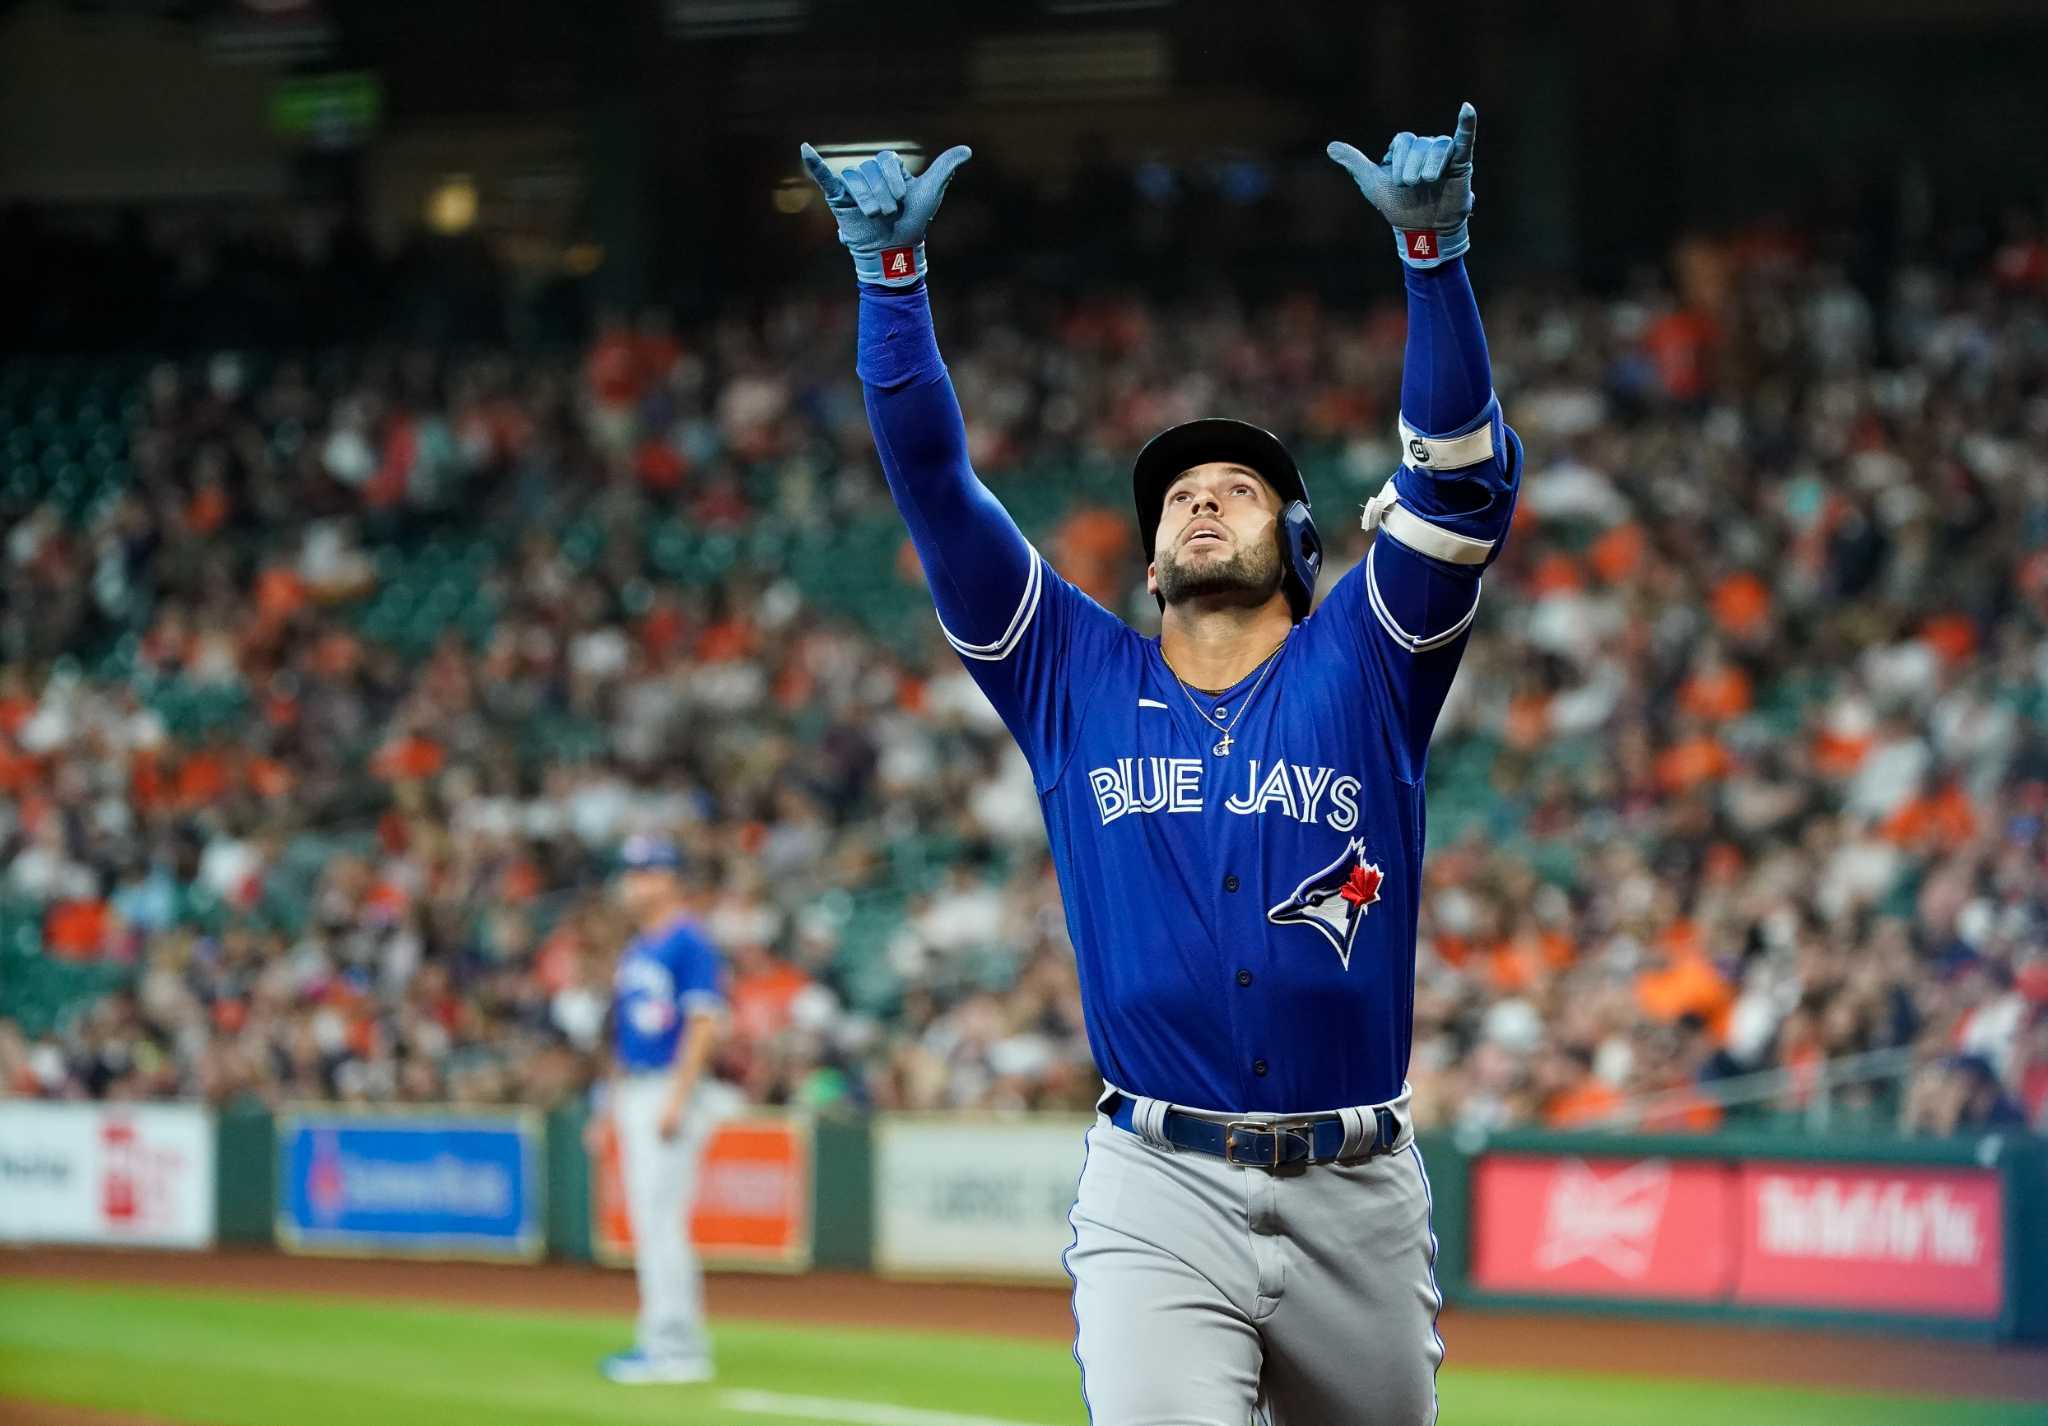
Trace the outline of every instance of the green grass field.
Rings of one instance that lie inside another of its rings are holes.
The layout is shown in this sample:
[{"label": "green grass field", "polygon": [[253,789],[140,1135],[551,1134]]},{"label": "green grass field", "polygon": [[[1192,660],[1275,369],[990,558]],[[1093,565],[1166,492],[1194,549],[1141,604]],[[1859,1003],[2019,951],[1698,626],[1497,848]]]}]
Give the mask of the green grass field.
[{"label": "green grass field", "polygon": [[[719,1383],[700,1387],[617,1387],[596,1377],[595,1362],[625,1342],[629,1324],[597,1317],[160,1290],[0,1278],[0,1398],[44,1400],[211,1426],[462,1426],[568,1426],[647,1422],[678,1426],[792,1426],[835,1421],[880,1426],[1082,1426],[1074,1363],[1059,1345],[960,1335],[718,1322]],[[2040,1405],[1884,1397],[1602,1375],[1512,1373],[1453,1368],[1441,1380],[1444,1426],[2021,1426],[2041,1426]]]}]

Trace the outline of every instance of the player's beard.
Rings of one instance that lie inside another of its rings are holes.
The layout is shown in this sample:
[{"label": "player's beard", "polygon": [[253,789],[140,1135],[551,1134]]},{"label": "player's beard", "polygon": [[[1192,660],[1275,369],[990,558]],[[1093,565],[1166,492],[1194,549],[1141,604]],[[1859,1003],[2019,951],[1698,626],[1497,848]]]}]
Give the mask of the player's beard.
[{"label": "player's beard", "polygon": [[1236,551],[1223,561],[1182,562],[1178,545],[1161,551],[1155,565],[1160,592],[1167,606],[1187,600],[1204,599],[1234,606],[1257,607],[1271,598],[1280,588],[1282,576],[1278,539],[1263,542],[1239,543]]}]

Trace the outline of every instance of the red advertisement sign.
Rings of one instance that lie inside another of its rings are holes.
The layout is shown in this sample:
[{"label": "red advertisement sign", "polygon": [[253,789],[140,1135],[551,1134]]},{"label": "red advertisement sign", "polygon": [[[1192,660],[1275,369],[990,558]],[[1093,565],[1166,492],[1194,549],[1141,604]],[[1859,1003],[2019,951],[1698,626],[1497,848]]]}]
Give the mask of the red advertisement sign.
[{"label": "red advertisement sign", "polygon": [[1475,1166],[1473,1180],[1473,1283],[1485,1290],[1591,1296],[1707,1300],[1725,1295],[1732,1278],[1732,1246],[1728,1235],[1731,1183],[1725,1164],[1695,1161],[1603,1159],[1506,1154],[1484,1156]]},{"label": "red advertisement sign", "polygon": [[[763,1116],[734,1119],[719,1125],[703,1149],[690,1223],[690,1237],[702,1261],[712,1264],[806,1268],[811,1254],[810,1129],[806,1120]],[[633,1241],[616,1136],[606,1127],[600,1152],[591,1159],[593,1250],[601,1262],[624,1264],[632,1262]]]},{"label": "red advertisement sign", "polygon": [[2000,1175],[1992,1170],[1755,1162],[1735,1165],[1741,1237],[1734,1299],[1743,1303],[1847,1308],[1900,1313],[1996,1318],[2003,1295],[2004,1200]]}]

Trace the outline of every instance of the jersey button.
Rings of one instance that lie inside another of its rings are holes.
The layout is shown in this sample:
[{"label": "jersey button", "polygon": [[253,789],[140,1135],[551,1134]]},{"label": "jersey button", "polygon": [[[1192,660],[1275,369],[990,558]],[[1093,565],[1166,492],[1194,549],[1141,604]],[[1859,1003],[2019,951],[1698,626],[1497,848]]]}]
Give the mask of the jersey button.
[{"label": "jersey button", "polygon": [[1251,1068],[1254,1075],[1262,1078],[1266,1076],[1268,1071],[1267,1061],[1260,1059],[1254,1061]]},{"label": "jersey button", "polygon": [[1224,891],[1232,893],[1238,891],[1240,884],[1239,878],[1234,874],[1227,874],[1223,880]]},{"label": "jersey button", "polygon": [[1253,981],[1253,974],[1247,969],[1240,969],[1236,974],[1236,984],[1241,987],[1249,987]]}]

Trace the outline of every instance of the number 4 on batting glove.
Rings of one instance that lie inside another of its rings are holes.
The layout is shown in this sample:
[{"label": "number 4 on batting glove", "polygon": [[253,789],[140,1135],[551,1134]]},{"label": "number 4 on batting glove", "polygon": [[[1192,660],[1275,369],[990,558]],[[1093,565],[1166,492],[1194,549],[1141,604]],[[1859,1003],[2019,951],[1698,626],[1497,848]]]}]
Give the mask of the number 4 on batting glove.
[{"label": "number 4 on batting glove", "polygon": [[1349,143],[1333,142],[1326,147],[1328,155],[1350,174],[1366,198],[1394,227],[1402,260],[1415,268],[1432,268],[1465,252],[1469,246],[1467,217],[1474,202],[1471,183],[1477,116],[1473,104],[1462,105],[1454,135],[1422,138],[1405,131],[1394,137],[1383,159],[1377,165]]},{"label": "number 4 on batting glove", "polygon": [[971,149],[958,145],[939,155],[922,173],[912,179],[896,153],[887,149],[841,173],[835,172],[808,142],[800,147],[801,158],[838,224],[840,241],[850,250],[861,283],[908,288],[926,274],[924,236],[955,170],[971,156]]}]

